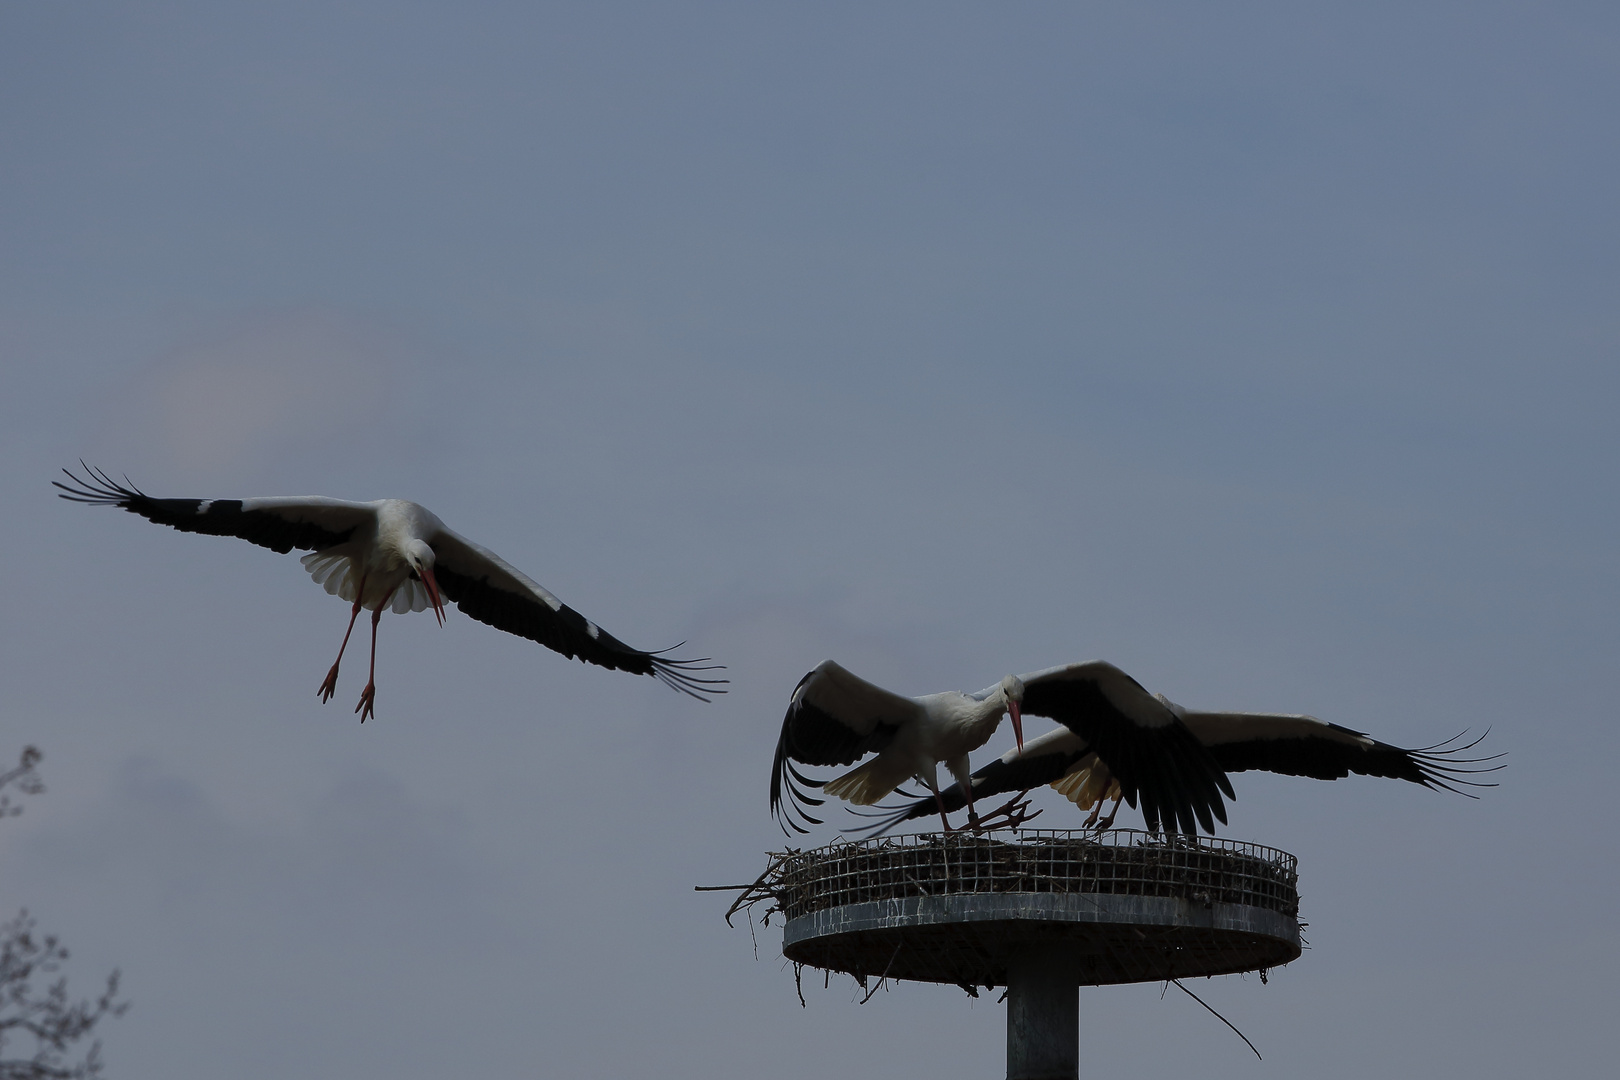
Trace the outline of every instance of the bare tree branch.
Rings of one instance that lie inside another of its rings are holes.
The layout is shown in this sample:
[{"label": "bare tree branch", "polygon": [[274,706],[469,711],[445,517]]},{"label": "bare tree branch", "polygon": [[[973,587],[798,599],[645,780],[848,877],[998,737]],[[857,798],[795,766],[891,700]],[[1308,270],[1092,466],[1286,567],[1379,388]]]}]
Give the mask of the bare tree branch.
[{"label": "bare tree branch", "polygon": [[44,791],[43,783],[34,768],[42,758],[42,753],[34,746],[27,746],[21,753],[18,766],[0,774],[0,818],[14,816],[22,812],[22,807],[13,803],[11,794],[4,789],[11,785],[17,793],[27,795],[39,794]]},{"label": "bare tree branch", "polygon": [[[121,1015],[130,1005],[117,1000],[120,975],[115,969],[108,978],[104,992],[97,999],[74,1001],[69,997],[66,978],[58,972],[70,954],[55,935],[40,935],[31,916],[24,910],[0,927],[0,1080],[91,1080],[102,1075],[99,1041],[93,1040],[80,1052],[81,1043],[92,1036],[102,1018]],[[7,787],[20,794],[38,794],[45,789],[34,768],[43,755],[32,746],[25,748],[16,768],[0,774],[0,818],[17,815],[23,808],[12,803]],[[7,1055],[8,1046],[20,1039],[32,1041],[33,1055],[24,1059]]]}]

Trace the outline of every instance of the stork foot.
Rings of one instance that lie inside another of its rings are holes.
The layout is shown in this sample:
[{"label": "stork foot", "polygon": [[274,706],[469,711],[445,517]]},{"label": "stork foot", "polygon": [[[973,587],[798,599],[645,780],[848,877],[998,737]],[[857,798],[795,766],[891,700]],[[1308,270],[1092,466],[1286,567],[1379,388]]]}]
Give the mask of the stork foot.
[{"label": "stork foot", "polygon": [[334,663],[318,690],[319,697],[323,703],[328,702],[335,693],[339,667],[339,663]]},{"label": "stork foot", "polygon": [[360,722],[364,723],[368,717],[374,717],[374,710],[375,688],[374,683],[369,681],[354,711],[360,715]]}]

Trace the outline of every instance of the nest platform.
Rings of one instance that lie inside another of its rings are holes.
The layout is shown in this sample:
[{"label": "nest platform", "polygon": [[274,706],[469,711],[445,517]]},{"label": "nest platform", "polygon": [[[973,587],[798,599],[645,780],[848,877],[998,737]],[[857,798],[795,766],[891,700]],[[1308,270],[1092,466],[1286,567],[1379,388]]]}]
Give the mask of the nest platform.
[{"label": "nest platform", "polygon": [[778,855],[756,888],[771,895],[785,920],[783,953],[793,962],[853,975],[991,988],[1008,985],[1019,965],[1038,959],[1074,985],[1102,985],[1267,970],[1301,956],[1296,858],[1286,852],[1251,843],[1120,830],[1102,832],[1019,830],[1008,840],[968,834],[928,834],[852,842]]},{"label": "nest platform", "polygon": [[1247,842],[1126,830],[1072,831],[1018,829],[996,834],[929,834],[839,842],[815,850],[775,852],[761,877],[741,891],[726,917],[768,902],[765,921],[778,914],[785,918],[783,952],[789,961],[858,977],[956,984],[977,995],[977,988],[1006,987],[1008,1080],[1075,1080],[1078,1076],[1078,987],[1260,971],[1285,964],[1301,956],[1297,860],[1286,852]]}]

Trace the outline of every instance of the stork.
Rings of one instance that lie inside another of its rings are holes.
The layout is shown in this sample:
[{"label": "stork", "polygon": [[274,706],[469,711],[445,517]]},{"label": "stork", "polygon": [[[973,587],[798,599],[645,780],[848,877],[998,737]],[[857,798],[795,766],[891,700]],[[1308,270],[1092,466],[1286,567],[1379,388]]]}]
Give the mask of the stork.
[{"label": "stork", "polygon": [[[945,761],[974,820],[967,755],[988,741],[1004,715],[1010,715],[1019,747],[1023,748],[1021,715],[1032,714],[1057,719],[1108,761],[1122,785],[1155,824],[1162,818],[1186,832],[1213,831],[1213,818],[1226,822],[1222,793],[1232,798],[1231,786],[1219,764],[1173,712],[1117,667],[1102,661],[1073,664],[1007,678],[973,695],[952,691],[917,697],[901,696],[866,682],[829,659],[803,678],[793,692],[778,741],[770,790],[770,808],[783,828],[807,833],[804,824],[822,824],[808,809],[825,803],[803,789],[815,788],[858,805],[873,805],[910,777],[927,787],[949,832],[948,808],[937,781],[937,763]],[[824,766],[851,764],[869,753],[877,755],[845,774],[825,782],[807,778],[793,763]]]},{"label": "stork", "polygon": [[[1352,774],[1399,779],[1476,798],[1461,787],[1496,787],[1469,777],[1505,767],[1488,764],[1504,756],[1462,757],[1485,737],[1461,743],[1462,736],[1419,749],[1405,749],[1376,740],[1369,735],[1306,715],[1195,711],[1183,708],[1162,695],[1155,695],[1209,751],[1227,773],[1255,770],[1327,780],[1341,779]],[[1086,739],[1065,727],[1038,736],[973,773],[965,787],[959,783],[932,797],[920,797],[886,815],[867,833],[879,835],[907,820],[923,817],[940,807],[947,811],[959,809],[974,796],[981,798],[1048,785],[1084,810],[1092,809],[1085,826],[1097,825],[1103,802],[1113,798],[1115,807],[1099,825],[1108,828],[1126,795],[1114,773]]]},{"label": "stork", "polygon": [[126,480],[122,486],[81,461],[85,477],[64,469],[70,483],[54,482],[64,500],[118,507],[181,531],[236,537],[285,555],[294,548],[311,551],[300,560],[317,584],[353,605],[339,654],[317,691],[323,703],[333,696],[344,651],[361,610],[371,610],[371,675],[355,709],[362,722],[374,714],[376,634],[384,608],[400,614],[431,609],[442,626],[447,599],[477,621],[534,641],[568,657],[612,669],[651,676],[675,690],[707,702],[707,694],[723,693],[727,680],[701,674],[724,669],[700,659],[673,659],[667,650],[647,652],[630,647],[597,626],[489,550],[453,532],[427,508],[404,500],[354,502],[321,497],[260,498],[237,500],[151,498]]}]

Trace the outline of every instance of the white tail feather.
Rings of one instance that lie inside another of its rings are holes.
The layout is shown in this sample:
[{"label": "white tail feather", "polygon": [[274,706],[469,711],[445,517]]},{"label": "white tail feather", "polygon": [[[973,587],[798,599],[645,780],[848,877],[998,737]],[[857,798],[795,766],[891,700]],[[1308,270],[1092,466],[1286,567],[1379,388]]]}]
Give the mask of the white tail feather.
[{"label": "white tail feather", "polygon": [[872,805],[889,795],[897,785],[907,779],[906,775],[892,775],[890,765],[878,756],[849,772],[826,783],[823,789],[826,793],[858,805]]},{"label": "white tail feather", "polygon": [[353,602],[356,595],[356,584],[353,578],[351,561],[347,554],[335,554],[329,551],[311,553],[302,557],[300,561],[316,583],[322,585],[328,594],[335,595],[348,602]]},{"label": "white tail feather", "polygon": [[1105,766],[1100,766],[1093,758],[1094,764],[1074,770],[1048,785],[1083,810],[1091,809],[1099,800],[1116,798],[1119,792],[1119,785]]},{"label": "white tail feather", "polygon": [[[302,556],[300,561],[315,582],[323,587],[327,593],[352,603],[356,596],[357,584],[350,555],[338,549],[332,549]],[[388,609],[398,614],[428,610],[432,603],[425,582],[418,579],[407,578],[395,591],[389,600]],[[379,599],[374,588],[368,596],[368,606]]]},{"label": "white tail feather", "polygon": [[424,582],[414,579],[407,579],[395,592],[391,605],[391,610],[396,613],[419,612],[427,609],[431,604],[431,599]]}]

